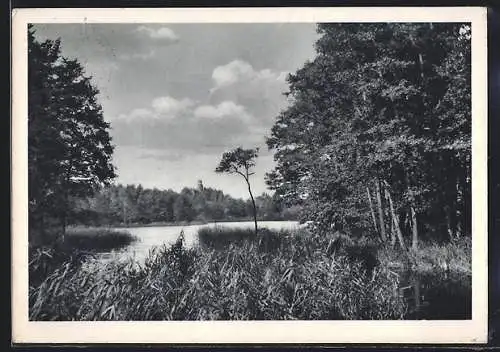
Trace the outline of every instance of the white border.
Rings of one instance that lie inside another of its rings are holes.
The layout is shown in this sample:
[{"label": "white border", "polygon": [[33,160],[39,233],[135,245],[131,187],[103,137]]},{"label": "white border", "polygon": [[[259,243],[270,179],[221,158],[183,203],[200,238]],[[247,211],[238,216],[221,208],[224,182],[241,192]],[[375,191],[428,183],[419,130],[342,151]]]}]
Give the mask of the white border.
[{"label": "white border", "polygon": [[[487,68],[486,9],[478,7],[352,8],[282,8],[166,9],[16,9],[12,14],[13,71],[12,80],[12,193],[12,338],[13,343],[419,343],[487,343],[487,298],[488,288],[487,265]],[[473,268],[473,319],[469,321],[348,321],[182,322],[28,322],[27,198],[27,23],[230,23],[317,22],[472,22],[472,137],[473,149],[472,154]]]}]

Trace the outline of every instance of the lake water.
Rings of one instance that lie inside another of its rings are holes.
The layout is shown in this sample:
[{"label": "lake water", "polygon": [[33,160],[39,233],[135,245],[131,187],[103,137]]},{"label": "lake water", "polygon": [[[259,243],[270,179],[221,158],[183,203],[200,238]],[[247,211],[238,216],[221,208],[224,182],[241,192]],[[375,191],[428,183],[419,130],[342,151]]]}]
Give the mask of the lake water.
[{"label": "lake water", "polygon": [[[427,319],[431,320],[438,319],[471,319],[471,282],[470,277],[447,275],[443,276],[434,274],[422,275],[416,275],[410,272],[401,272],[400,276],[401,282],[401,293],[406,299],[409,305],[409,314],[407,319]],[[192,247],[198,244],[198,232],[200,228],[217,226],[235,228],[254,228],[254,222],[223,222],[199,225],[179,226],[163,226],[133,227],[124,228],[138,239],[132,244],[121,250],[108,253],[103,253],[100,259],[105,262],[109,260],[128,260],[133,257],[139,263],[144,261],[150,250],[157,246],[174,244],[183,231],[186,247]],[[277,230],[286,229],[296,229],[300,227],[299,223],[294,221],[259,221],[258,227]]]},{"label": "lake water", "polygon": [[409,307],[408,319],[447,320],[463,320],[472,318],[472,285],[471,276],[455,274],[437,273],[418,274],[409,272],[406,272],[401,274],[401,280],[402,292],[408,303]]},{"label": "lake water", "polygon": [[[157,246],[173,244],[179,237],[182,231],[184,234],[184,244],[187,248],[194,246],[198,243],[198,230],[204,227],[211,227],[250,228],[254,228],[254,222],[250,221],[246,222],[221,222],[198,225],[178,226],[156,226],[140,227],[120,228],[120,230],[127,230],[138,239],[124,249],[110,253],[103,254],[102,259],[105,260],[133,258],[140,262],[144,260],[151,249]],[[300,226],[298,222],[294,221],[259,221],[257,225],[261,228],[265,228],[277,230],[286,229],[295,229]]]}]

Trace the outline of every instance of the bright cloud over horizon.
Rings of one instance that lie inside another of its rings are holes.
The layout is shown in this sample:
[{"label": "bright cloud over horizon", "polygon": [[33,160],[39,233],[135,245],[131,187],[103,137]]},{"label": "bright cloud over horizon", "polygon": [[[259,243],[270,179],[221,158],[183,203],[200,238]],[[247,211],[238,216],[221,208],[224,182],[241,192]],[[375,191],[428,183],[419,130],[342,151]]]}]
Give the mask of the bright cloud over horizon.
[{"label": "bright cloud over horizon", "polygon": [[154,28],[147,26],[141,25],[137,27],[136,31],[146,33],[150,38],[162,40],[168,40],[174,42],[178,41],[180,39],[179,38],[175,32],[169,28],[168,27],[164,27]]},{"label": "bright cloud over horizon", "polygon": [[245,185],[236,176],[215,174],[214,170],[223,152],[237,146],[261,148],[252,182],[256,194],[267,191],[263,175],[273,168],[273,158],[265,144],[265,138],[282,108],[286,107],[287,75],[303,66],[306,61],[314,57],[313,45],[317,37],[314,24],[299,24],[39,24],[35,26],[39,40],[61,38],[63,55],[77,59],[82,63],[101,93],[100,98],[106,120],[111,124],[111,136],[116,147],[113,160],[118,172],[117,182],[125,184],[141,184],[145,187],[180,190],[184,187],[194,187],[200,178],[206,186],[218,188],[236,197],[248,198]]}]

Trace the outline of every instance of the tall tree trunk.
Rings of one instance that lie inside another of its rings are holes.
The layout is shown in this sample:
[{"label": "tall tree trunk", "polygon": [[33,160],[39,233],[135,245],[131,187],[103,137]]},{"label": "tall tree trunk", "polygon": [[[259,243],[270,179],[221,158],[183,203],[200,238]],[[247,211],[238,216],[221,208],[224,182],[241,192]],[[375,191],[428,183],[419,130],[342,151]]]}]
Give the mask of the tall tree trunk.
[{"label": "tall tree trunk", "polygon": [[391,247],[394,247],[396,244],[396,238],[395,231],[393,223],[393,221],[391,221],[391,226],[390,230],[391,242],[390,240]]},{"label": "tall tree trunk", "polygon": [[411,282],[411,284],[413,288],[414,293],[415,309],[416,318],[419,319],[421,314],[421,304],[420,287],[420,283],[417,275],[412,275]]},{"label": "tall tree trunk", "polygon": [[65,238],[67,222],[68,211],[69,207],[68,200],[68,193],[65,189],[64,194],[64,208],[62,214],[62,225],[61,242],[64,242]]},{"label": "tall tree trunk", "polygon": [[456,187],[457,193],[457,201],[456,199],[457,207],[457,234],[460,238],[463,234],[463,229],[464,221],[463,223],[464,205],[464,193],[463,184],[462,184],[460,175],[457,173]]},{"label": "tall tree trunk", "polygon": [[386,196],[388,199],[394,227],[394,231],[397,236],[399,241],[402,248],[402,249],[406,251],[406,248],[399,224],[399,221],[397,215],[396,215],[393,203],[392,198],[388,189],[388,184],[385,184],[385,192]]},{"label": "tall tree trunk", "polygon": [[[388,207],[387,211],[386,216],[389,220],[389,226],[390,240],[390,244],[393,249],[397,241],[396,236],[396,232],[393,219],[392,216],[392,214],[389,207]],[[389,200],[388,195],[385,191],[385,198],[387,202],[387,204],[389,204]]]},{"label": "tall tree trunk", "polygon": [[448,205],[447,207],[446,205],[446,223],[448,236],[450,241],[452,241],[455,239],[456,231],[456,215],[454,207],[452,205]]},{"label": "tall tree trunk", "polygon": [[370,193],[369,187],[366,187],[367,194],[369,203],[372,220],[375,232],[378,232],[376,217],[374,208]]},{"label": "tall tree trunk", "polygon": [[383,212],[380,185],[380,183],[378,179],[376,181],[376,193],[378,212],[379,215],[380,233],[383,241],[386,242],[386,233],[385,229],[384,216]]},{"label": "tall tree trunk", "polygon": [[[443,195],[443,205],[445,219],[446,233],[447,237],[449,241],[453,241],[454,235],[453,217],[454,207],[455,190],[455,184],[450,181],[455,178],[453,178],[447,175],[442,179]],[[444,159],[446,164],[448,165],[447,169],[447,173],[453,174],[455,171],[451,158],[446,158],[448,159]]]},{"label": "tall tree trunk", "polygon": [[69,209],[69,190],[70,172],[72,167],[71,163],[67,168],[65,175],[65,182],[63,190],[63,197],[64,205],[63,203],[64,210],[63,208],[62,223],[62,230],[61,241],[64,242],[65,238],[67,224],[67,220]]},{"label": "tall tree trunk", "polygon": [[449,175],[446,179],[446,188],[445,186],[447,211],[446,215],[447,217],[448,232],[450,240],[454,240],[456,238],[458,221],[457,216],[457,212],[459,205],[458,200],[457,202],[459,193],[457,187],[457,179],[455,175],[457,175],[459,169],[456,165],[456,160],[452,157],[450,157],[448,171]]},{"label": "tall tree trunk", "polygon": [[[40,236],[41,236],[39,240],[43,243],[45,243],[47,240],[47,233],[46,229],[45,216],[42,211],[40,218],[40,223],[39,221],[40,227]],[[35,225],[38,226],[38,223]]]},{"label": "tall tree trunk", "polygon": [[471,193],[471,161],[469,157],[466,161],[465,170],[465,177],[463,180],[463,188],[462,186],[463,194],[463,214],[462,218],[463,224],[463,233],[471,236],[472,229],[471,227],[472,221],[471,202],[472,204]]},{"label": "tall tree trunk", "polygon": [[255,230],[255,234],[259,233],[258,232],[257,218],[256,207],[255,201],[253,195],[251,191],[251,187],[248,178],[245,178],[248,187],[248,191],[250,195],[253,207],[253,213]]},{"label": "tall tree trunk", "polygon": [[61,242],[64,242],[65,238],[66,228],[66,222],[67,222],[66,218],[66,214],[63,215],[62,225]]},{"label": "tall tree trunk", "polygon": [[423,70],[424,62],[423,58],[422,53],[419,53],[418,55],[420,71],[420,75],[423,80],[424,76]]},{"label": "tall tree trunk", "polygon": [[415,210],[413,206],[410,206],[411,216],[412,236],[412,248],[414,251],[418,250],[418,236],[417,219]]}]

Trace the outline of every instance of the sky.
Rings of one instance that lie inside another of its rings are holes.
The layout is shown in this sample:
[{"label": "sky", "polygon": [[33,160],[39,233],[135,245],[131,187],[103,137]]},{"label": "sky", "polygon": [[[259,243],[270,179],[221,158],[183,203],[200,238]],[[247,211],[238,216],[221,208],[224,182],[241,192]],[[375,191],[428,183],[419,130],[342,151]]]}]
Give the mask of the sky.
[{"label": "sky", "polygon": [[265,140],[279,112],[287,106],[285,93],[288,89],[285,76],[302,67],[306,61],[314,58],[314,43],[317,39],[316,27],[313,23],[249,24],[39,24],[35,25],[38,40],[61,38],[62,56],[77,59],[100,91],[99,102],[102,106],[105,120],[111,123],[110,132],[115,149],[112,163],[117,167],[117,184],[141,184],[146,188],[172,189],[179,192],[183,187],[195,187],[200,179],[205,186],[219,189],[235,197],[248,198],[248,192],[243,180],[237,175],[221,175],[214,172],[223,152],[239,146],[246,148],[259,147],[260,151],[251,184],[255,194],[268,192],[263,176],[274,167],[272,151],[268,150]]}]

